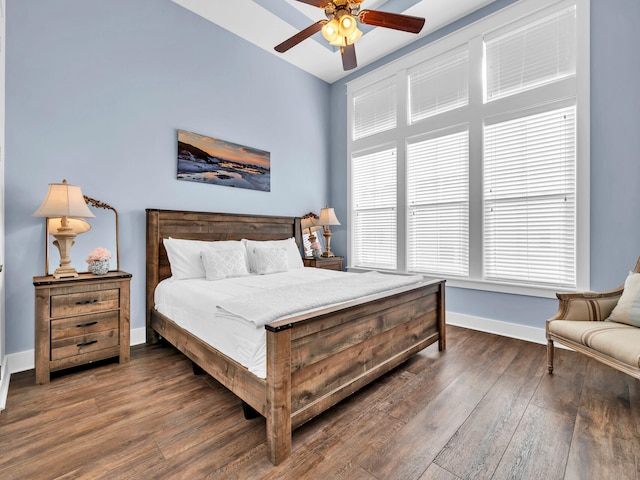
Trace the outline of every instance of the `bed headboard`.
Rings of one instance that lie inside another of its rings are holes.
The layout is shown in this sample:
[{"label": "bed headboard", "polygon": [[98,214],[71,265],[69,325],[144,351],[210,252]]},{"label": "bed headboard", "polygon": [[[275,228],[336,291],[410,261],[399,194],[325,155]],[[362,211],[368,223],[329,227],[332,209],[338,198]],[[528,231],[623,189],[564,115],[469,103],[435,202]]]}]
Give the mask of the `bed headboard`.
[{"label": "bed headboard", "polygon": [[170,267],[162,239],[169,237],[173,238],[211,241],[248,239],[255,240],[277,240],[294,237],[299,247],[301,238],[301,229],[300,218],[292,217],[200,212],[173,210],[146,209],[146,288],[147,322],[150,322],[150,312],[153,307],[153,293],[158,282],[171,276]]}]

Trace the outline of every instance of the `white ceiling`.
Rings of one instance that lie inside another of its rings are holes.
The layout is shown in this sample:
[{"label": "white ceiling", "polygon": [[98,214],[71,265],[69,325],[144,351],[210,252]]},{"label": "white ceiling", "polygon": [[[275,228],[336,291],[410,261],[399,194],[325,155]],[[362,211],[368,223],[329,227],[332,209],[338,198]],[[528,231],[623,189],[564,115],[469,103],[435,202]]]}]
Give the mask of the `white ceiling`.
[{"label": "white ceiling", "polygon": [[[234,0],[230,1],[210,0],[172,0],[180,5],[273,54],[278,56],[326,82],[332,83],[354,71],[344,72],[339,50],[329,45],[319,32],[282,54],[275,52],[274,47],[304,28],[326,17],[322,9],[294,0]],[[418,35],[380,27],[361,26],[363,36],[356,44],[358,69],[496,0],[365,0],[361,9],[379,10],[422,17],[426,19],[424,28]]]}]

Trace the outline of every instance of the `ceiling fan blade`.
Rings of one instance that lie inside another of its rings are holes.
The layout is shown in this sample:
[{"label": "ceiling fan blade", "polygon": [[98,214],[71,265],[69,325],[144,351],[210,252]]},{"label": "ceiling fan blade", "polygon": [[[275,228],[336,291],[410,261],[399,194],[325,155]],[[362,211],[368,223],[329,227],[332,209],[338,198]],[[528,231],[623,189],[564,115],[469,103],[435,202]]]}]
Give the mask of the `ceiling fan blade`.
[{"label": "ceiling fan blade", "polygon": [[330,0],[297,0],[297,1],[321,8],[323,8],[328,4],[330,3]]},{"label": "ceiling fan blade", "polygon": [[323,26],[327,23],[327,20],[320,20],[299,32],[275,47],[274,47],[277,52],[281,53],[285,52],[299,43],[321,30]]},{"label": "ceiling fan blade", "polygon": [[378,11],[370,10],[362,10],[358,15],[358,20],[363,23],[366,24],[394,29],[414,33],[419,33],[423,27],[425,22],[424,18],[405,15]]},{"label": "ceiling fan blade", "polygon": [[357,62],[355,50],[355,44],[352,44],[341,47],[341,53],[342,57],[343,69],[346,71],[353,69],[357,67]]}]

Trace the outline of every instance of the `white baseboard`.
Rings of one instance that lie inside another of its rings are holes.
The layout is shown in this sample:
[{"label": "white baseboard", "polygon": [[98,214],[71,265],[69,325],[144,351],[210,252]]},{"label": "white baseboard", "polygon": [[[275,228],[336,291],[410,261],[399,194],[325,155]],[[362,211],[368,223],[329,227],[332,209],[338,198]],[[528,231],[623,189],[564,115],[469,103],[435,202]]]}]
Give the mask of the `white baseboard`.
[{"label": "white baseboard", "polygon": [[146,328],[144,327],[140,328],[132,329],[130,333],[130,345],[132,346],[146,343]]},{"label": "white baseboard", "polygon": [[4,410],[6,406],[6,401],[8,393],[10,378],[10,374],[7,367],[7,358],[5,357],[0,364],[0,411]]},{"label": "white baseboard", "polygon": [[8,373],[11,374],[33,369],[35,364],[34,359],[34,350],[30,350],[7,355]]},{"label": "white baseboard", "polygon": [[546,345],[546,333],[544,328],[539,328],[478,317],[452,312],[446,312],[446,323],[452,325],[513,338]]}]

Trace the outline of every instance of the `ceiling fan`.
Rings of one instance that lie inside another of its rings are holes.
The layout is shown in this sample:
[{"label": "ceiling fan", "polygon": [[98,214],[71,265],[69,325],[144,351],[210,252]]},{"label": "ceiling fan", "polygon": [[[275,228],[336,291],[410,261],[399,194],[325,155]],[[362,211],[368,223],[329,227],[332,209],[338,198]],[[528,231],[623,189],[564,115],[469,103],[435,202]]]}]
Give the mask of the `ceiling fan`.
[{"label": "ceiling fan", "polygon": [[356,67],[357,63],[354,44],[363,34],[358,28],[356,20],[364,24],[383,27],[418,34],[426,23],[424,18],[372,10],[360,10],[360,4],[365,0],[297,0],[297,1],[324,9],[327,19],[320,20],[299,32],[275,47],[276,52],[283,53],[314,34],[320,31],[330,44],[340,47],[344,70],[350,70]]}]

